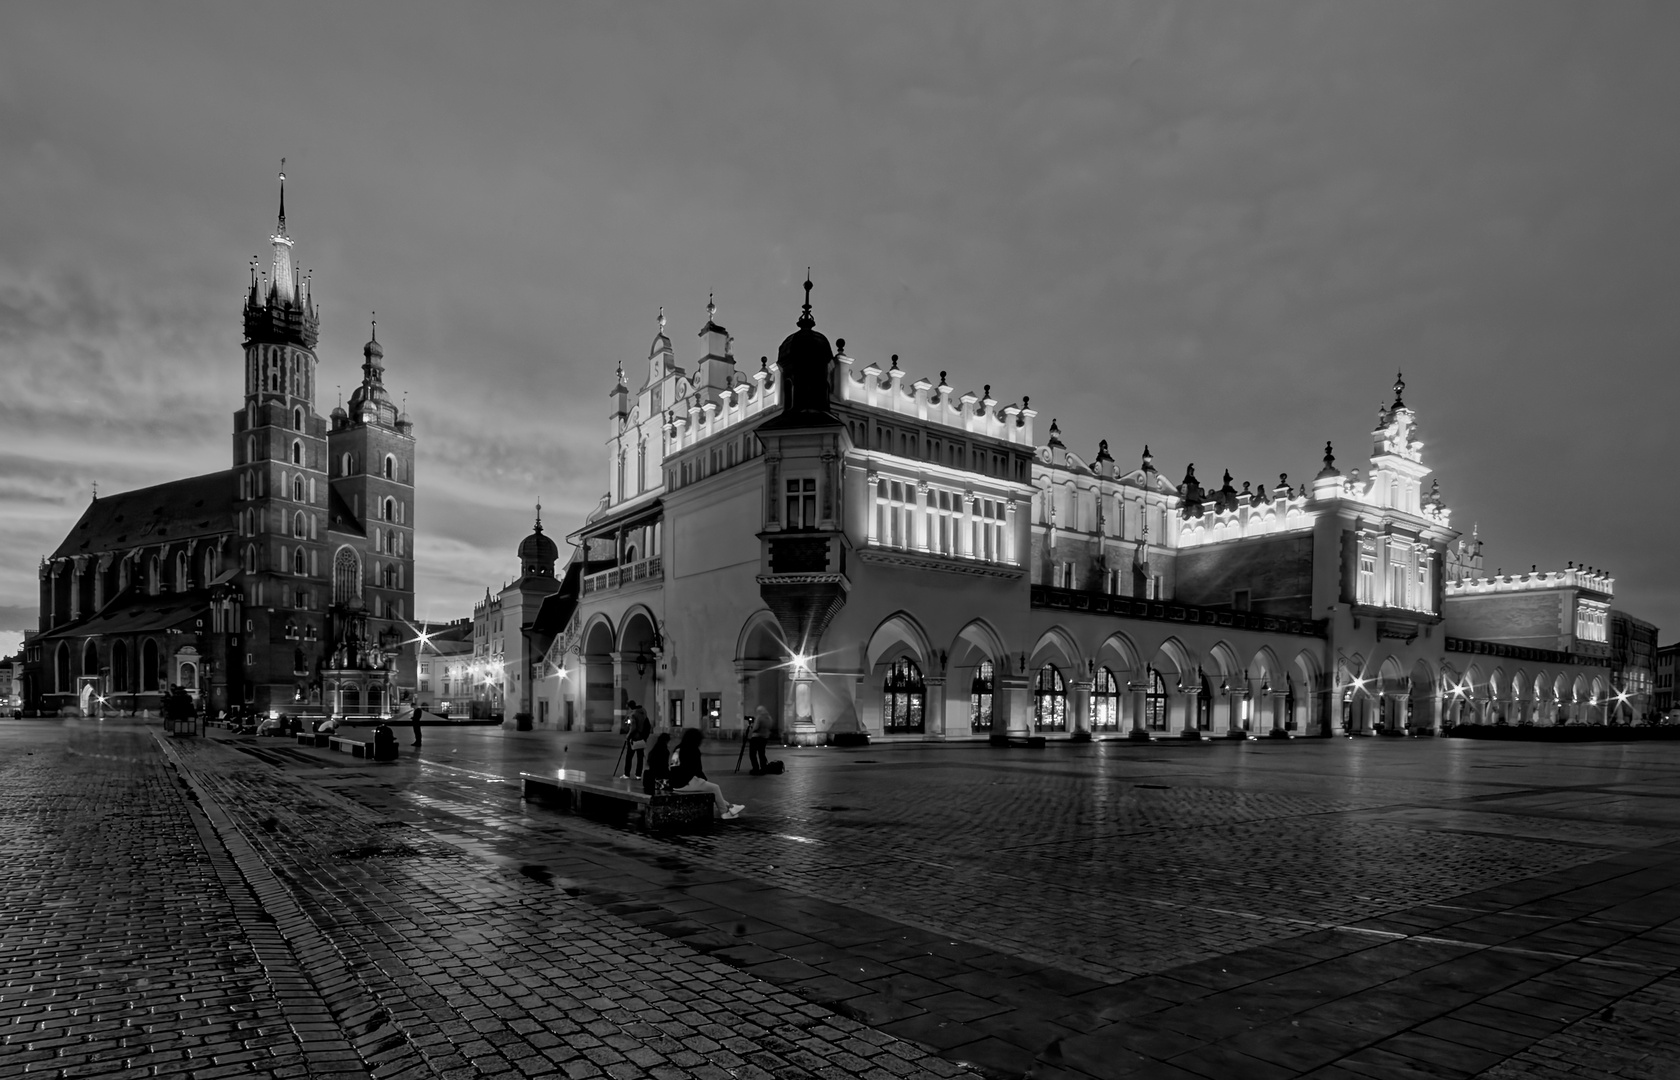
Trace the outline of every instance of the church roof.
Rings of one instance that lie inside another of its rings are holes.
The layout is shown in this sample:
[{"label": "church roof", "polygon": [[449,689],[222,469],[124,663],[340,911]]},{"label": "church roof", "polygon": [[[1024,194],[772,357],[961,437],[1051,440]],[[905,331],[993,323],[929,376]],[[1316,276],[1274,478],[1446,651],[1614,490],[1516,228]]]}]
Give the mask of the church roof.
[{"label": "church roof", "polygon": [[51,557],[60,558],[224,534],[234,530],[233,505],[238,492],[234,471],[225,470],[93,499]]},{"label": "church roof", "polygon": [[366,536],[365,527],[338,490],[329,484],[329,531],[361,536]]},{"label": "church roof", "polygon": [[54,628],[40,636],[45,640],[103,635],[121,635],[150,632],[179,628],[190,629],[207,610],[211,601],[210,589],[196,589],[185,592],[150,595],[131,589],[108,604],[101,611],[80,620]]}]

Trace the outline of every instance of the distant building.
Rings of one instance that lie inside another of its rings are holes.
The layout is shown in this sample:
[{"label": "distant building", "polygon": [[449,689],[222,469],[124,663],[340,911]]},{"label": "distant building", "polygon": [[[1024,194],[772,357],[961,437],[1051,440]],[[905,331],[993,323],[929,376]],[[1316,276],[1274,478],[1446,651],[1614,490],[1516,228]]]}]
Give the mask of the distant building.
[{"label": "distant building", "polygon": [[581,579],[577,606],[549,647],[543,695],[596,731],[616,727],[636,699],[662,724],[733,728],[762,706],[794,741],[817,742],[853,731],[888,740],[1118,737],[1431,732],[1454,722],[1556,723],[1603,719],[1611,695],[1610,576],[1583,569],[1486,576],[1480,540],[1462,540],[1427,465],[1402,380],[1376,417],[1368,476],[1342,474],[1328,445],[1314,478],[1203,487],[1192,464],[1177,485],[1161,474],[1146,446],[1133,467],[1117,463],[1104,440],[1090,459],[1068,449],[1054,420],[1040,443],[1028,398],[1012,403],[938,379],[855,358],[815,330],[808,294],[795,331],[750,374],[737,371],[730,335],[709,305],[693,366],[680,364],[662,318],[635,393],[621,363],[609,399],[605,497],[569,537]]},{"label": "distant building", "polygon": [[510,709],[518,727],[542,727],[555,720],[568,730],[576,720],[572,710],[550,711],[557,698],[543,683],[559,677],[559,670],[544,661],[546,652],[575,609],[582,565],[574,560],[563,577],[557,577],[558,546],[543,530],[539,503],[533,531],[518,546],[519,576],[492,597],[487,588],[485,600],[474,606],[472,671],[475,685],[474,715],[504,716]]},{"label": "distant building", "polygon": [[1657,648],[1655,656],[1654,710],[1659,716],[1675,719],[1676,710],[1680,710],[1680,688],[1676,688],[1676,675],[1680,673],[1680,642]]},{"label": "distant building", "polygon": [[16,654],[0,659],[0,714],[10,715],[13,710],[21,708],[22,702],[24,655],[22,649]]},{"label": "distant building", "polygon": [[413,611],[414,441],[412,425],[383,388],[383,348],[375,338],[364,345],[361,384],[327,419],[316,413],[318,316],[310,280],[294,270],[286,222],[283,177],[271,266],[260,278],[254,265],[244,308],[244,399],[233,420],[231,469],[94,499],[57,549],[41,563],[39,634],[26,649],[37,652],[28,707],[52,713],[156,714],[163,693],[177,683],[213,712],[231,708],[263,712],[384,714],[413,692],[412,656],[401,649]]},{"label": "distant building", "polygon": [[1653,624],[1618,610],[1610,612],[1611,676],[1610,694],[1613,715],[1619,722],[1644,721],[1656,708],[1654,698],[1659,629]]},{"label": "distant building", "polygon": [[446,715],[457,709],[465,716],[471,687],[468,671],[471,663],[473,622],[469,616],[450,622],[420,622],[415,624],[415,637],[411,643],[415,656],[416,678],[415,703],[428,710]]}]

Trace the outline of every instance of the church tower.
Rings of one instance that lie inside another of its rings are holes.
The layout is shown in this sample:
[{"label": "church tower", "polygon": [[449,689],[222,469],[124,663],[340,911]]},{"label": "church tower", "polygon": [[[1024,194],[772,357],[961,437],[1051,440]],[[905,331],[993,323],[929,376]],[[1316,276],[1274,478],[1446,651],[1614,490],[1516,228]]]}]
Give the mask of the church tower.
[{"label": "church tower", "polygon": [[384,348],[378,340],[376,321],[370,339],[363,347],[362,382],[351,395],[347,406],[333,409],[328,445],[333,528],[347,535],[332,554],[333,604],[350,606],[358,598],[369,619],[370,634],[403,631],[402,621],[414,619],[414,439],[408,415],[392,402],[384,384]]},{"label": "church tower", "polygon": [[268,270],[259,273],[254,259],[243,313],[245,385],[243,408],[234,416],[233,451],[239,556],[249,641],[242,679],[244,703],[284,711],[307,703],[309,679],[319,648],[326,597],[327,425],[315,409],[319,315],[311,295],[311,282],[295,270],[286,219],[282,170],[278,218]]}]

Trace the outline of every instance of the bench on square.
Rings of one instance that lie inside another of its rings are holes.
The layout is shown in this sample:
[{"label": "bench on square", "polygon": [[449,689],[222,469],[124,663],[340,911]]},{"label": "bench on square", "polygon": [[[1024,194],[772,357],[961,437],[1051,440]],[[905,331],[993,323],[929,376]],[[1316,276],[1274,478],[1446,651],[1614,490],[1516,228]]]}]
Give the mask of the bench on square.
[{"label": "bench on square", "polygon": [[1023,747],[1037,749],[1043,749],[1047,744],[1047,737],[1038,735],[1012,735],[1000,733],[994,733],[989,738],[989,745],[996,747]]},{"label": "bench on square", "polygon": [[296,737],[297,744],[301,746],[310,746],[320,748],[327,748],[332,733],[324,732],[316,733],[299,733]]},{"label": "bench on square", "polygon": [[637,815],[637,823],[648,831],[693,831],[710,829],[713,819],[714,798],[709,792],[666,792],[650,795],[627,780],[592,781],[582,770],[561,770],[552,775],[521,772],[522,797],[527,801],[536,801],[619,825],[627,824],[632,814]]},{"label": "bench on square", "polygon": [[328,736],[326,745],[332,750],[351,754],[355,757],[362,758],[373,758],[373,741],[362,741],[340,736]]}]

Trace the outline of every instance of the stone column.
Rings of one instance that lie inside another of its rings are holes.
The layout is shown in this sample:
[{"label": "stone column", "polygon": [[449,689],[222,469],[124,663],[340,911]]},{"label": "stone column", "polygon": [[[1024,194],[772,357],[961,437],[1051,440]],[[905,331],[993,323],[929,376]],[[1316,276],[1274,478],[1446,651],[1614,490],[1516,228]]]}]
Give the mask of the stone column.
[{"label": "stone column", "polygon": [[[1184,688],[1180,693],[1184,715],[1181,737],[1198,739],[1202,737],[1198,727],[1197,702],[1201,687],[1192,685]],[[1171,700],[1169,695],[1169,711]]]},{"label": "stone column", "polygon": [[1151,737],[1146,726],[1146,684],[1139,686],[1134,682],[1128,684],[1128,695],[1131,702],[1132,724],[1127,737],[1139,741],[1149,741]]},{"label": "stone column", "polygon": [[879,535],[880,501],[878,493],[880,477],[878,473],[872,470],[866,474],[867,494],[864,504],[867,516],[867,542],[873,547],[881,542]]},{"label": "stone column", "polygon": [[1024,737],[1031,734],[1032,719],[1029,686],[1024,676],[1012,674],[994,678],[994,734],[1001,733],[1017,737]]},{"label": "stone column", "polygon": [[1077,741],[1089,741],[1091,737],[1090,715],[1093,681],[1087,680],[1070,682],[1069,719],[1070,736]]},{"label": "stone column", "polygon": [[1290,734],[1285,727],[1285,710],[1287,691],[1274,690],[1268,695],[1272,712],[1272,720],[1268,737],[1275,738],[1289,738]]},{"label": "stone column", "polygon": [[920,552],[927,552],[930,546],[928,532],[928,496],[929,488],[927,482],[918,480],[915,484],[914,517],[912,525],[912,548]]},{"label": "stone column", "polygon": [[924,732],[927,737],[935,739],[944,739],[946,735],[947,720],[946,713],[946,678],[942,676],[925,678],[926,695],[924,717]]}]

